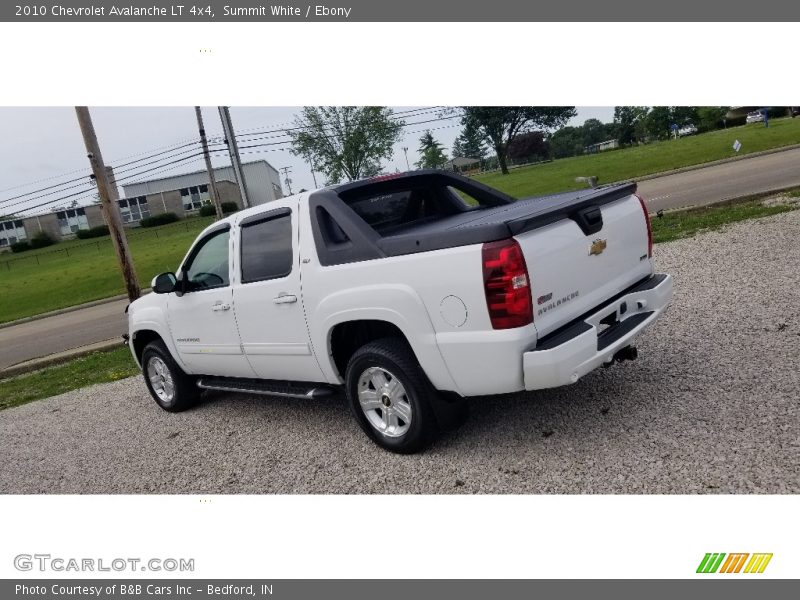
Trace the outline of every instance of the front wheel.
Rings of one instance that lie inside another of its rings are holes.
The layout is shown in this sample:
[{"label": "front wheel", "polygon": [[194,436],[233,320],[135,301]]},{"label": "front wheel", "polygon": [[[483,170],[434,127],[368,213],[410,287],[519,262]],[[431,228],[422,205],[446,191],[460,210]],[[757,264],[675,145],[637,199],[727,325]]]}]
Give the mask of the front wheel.
[{"label": "front wheel", "polygon": [[365,433],[380,446],[392,452],[407,454],[421,450],[433,441],[437,431],[437,425],[431,402],[436,393],[427,379],[408,345],[402,339],[386,338],[371,342],[360,348],[349,361],[346,373],[346,387],[348,400],[354,416]]},{"label": "front wheel", "polygon": [[162,341],[155,341],[148,344],[145,348],[142,355],[142,370],[146,385],[152,397],[161,408],[170,412],[179,412],[187,409],[194,405],[200,394],[194,378],[186,374],[175,361]]}]

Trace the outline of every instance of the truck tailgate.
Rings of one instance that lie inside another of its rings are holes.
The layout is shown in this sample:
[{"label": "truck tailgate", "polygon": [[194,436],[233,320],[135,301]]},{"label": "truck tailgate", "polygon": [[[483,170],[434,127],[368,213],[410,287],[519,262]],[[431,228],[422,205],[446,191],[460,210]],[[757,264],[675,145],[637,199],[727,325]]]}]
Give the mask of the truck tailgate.
[{"label": "truck tailgate", "polygon": [[[610,202],[587,207],[587,212],[558,220],[549,224],[521,231],[515,235],[524,253],[530,279],[535,325],[540,338],[592,309],[652,273],[652,264],[648,255],[648,233],[644,213],[637,197],[631,194]],[[597,210],[602,217],[602,227],[597,228]]]}]

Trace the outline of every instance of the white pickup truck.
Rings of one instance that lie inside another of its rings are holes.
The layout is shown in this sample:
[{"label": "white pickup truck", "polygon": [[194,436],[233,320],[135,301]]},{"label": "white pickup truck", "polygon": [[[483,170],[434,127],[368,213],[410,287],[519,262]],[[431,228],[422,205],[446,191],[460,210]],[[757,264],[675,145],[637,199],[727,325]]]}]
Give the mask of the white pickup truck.
[{"label": "white pickup truck", "polygon": [[206,228],[193,244],[176,273],[164,273],[153,279],[153,292],[129,305],[129,345],[155,401],[169,412],[189,408],[203,389],[317,399],[343,390],[357,422],[370,438],[388,450],[409,454],[428,445],[439,430],[464,419],[465,397],[549,388],[570,384],[601,365],[636,357],[635,338],[661,315],[672,297],[672,277],[653,273],[650,219],[634,183],[518,200],[465,177],[443,171],[425,170],[339,185],[291,196],[234,214]]}]

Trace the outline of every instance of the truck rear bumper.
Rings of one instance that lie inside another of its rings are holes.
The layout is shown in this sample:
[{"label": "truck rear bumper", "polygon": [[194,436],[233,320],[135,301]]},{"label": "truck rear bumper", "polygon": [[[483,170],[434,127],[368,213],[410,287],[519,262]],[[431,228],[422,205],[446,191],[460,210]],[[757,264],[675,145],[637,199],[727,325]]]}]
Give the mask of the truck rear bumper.
[{"label": "truck rear bumper", "polygon": [[525,390],[552,388],[574,383],[583,376],[605,363],[611,362],[618,351],[631,344],[640,333],[655,322],[668,306],[672,296],[673,283],[671,275],[659,274],[651,277],[606,304],[598,310],[539,340],[536,348],[523,354],[523,371]]}]

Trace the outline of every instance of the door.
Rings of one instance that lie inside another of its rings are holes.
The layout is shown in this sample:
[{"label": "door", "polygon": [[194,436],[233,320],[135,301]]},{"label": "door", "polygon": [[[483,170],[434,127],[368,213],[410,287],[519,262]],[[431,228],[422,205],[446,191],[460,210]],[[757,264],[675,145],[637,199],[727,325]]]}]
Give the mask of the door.
[{"label": "door", "polygon": [[236,317],[240,326],[242,347],[258,378],[295,381],[325,381],[311,347],[301,297],[301,288],[298,255],[298,233],[297,212],[285,207],[247,218],[240,223],[240,283],[233,289]]},{"label": "door", "polygon": [[168,299],[168,309],[170,329],[180,357],[190,373],[238,377],[254,377],[253,372],[243,353],[232,307],[232,289],[230,283],[230,228],[226,227],[209,233],[195,245],[182,268],[181,278],[185,280],[185,293],[181,296],[171,293]]}]

